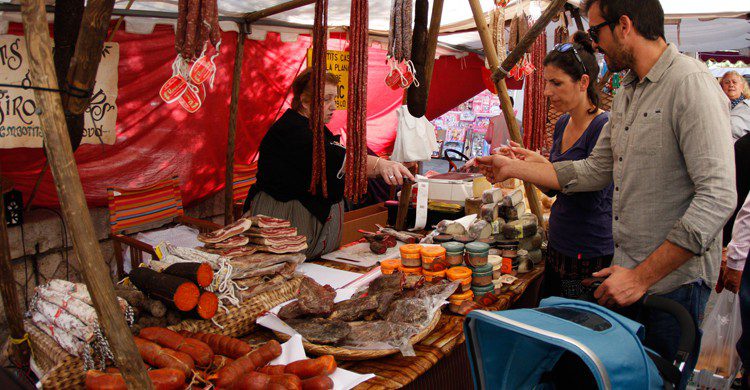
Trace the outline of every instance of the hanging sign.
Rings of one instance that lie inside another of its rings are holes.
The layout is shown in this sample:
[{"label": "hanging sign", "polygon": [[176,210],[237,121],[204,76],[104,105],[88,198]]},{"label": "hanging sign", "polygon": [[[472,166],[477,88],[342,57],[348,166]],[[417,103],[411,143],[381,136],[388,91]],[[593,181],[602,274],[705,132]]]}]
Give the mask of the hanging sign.
[{"label": "hanging sign", "polygon": [[[117,115],[116,98],[117,98],[119,47],[117,43],[106,42],[102,51],[102,58],[97,73],[91,103],[84,113],[84,131],[82,143],[95,144],[114,144],[116,132],[115,127]],[[34,91],[30,89],[0,87],[0,149],[25,147],[38,148],[43,146],[43,138],[40,120],[37,113]],[[25,37],[13,35],[0,35],[0,83],[14,85],[31,86]]]},{"label": "hanging sign", "polygon": [[[349,57],[350,53],[345,51],[336,51],[328,50],[326,56],[326,63],[328,72],[338,76],[339,80],[338,85],[338,94],[335,100],[337,110],[347,110],[348,94]],[[310,48],[307,53],[307,66],[310,67],[312,62],[312,49]]]}]

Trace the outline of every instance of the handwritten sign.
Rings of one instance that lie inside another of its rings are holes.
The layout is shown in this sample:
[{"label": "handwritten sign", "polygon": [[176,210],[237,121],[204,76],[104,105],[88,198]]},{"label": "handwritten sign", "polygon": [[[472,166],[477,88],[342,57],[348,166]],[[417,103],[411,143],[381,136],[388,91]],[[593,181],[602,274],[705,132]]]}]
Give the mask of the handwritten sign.
[{"label": "handwritten sign", "polygon": [[[117,115],[116,98],[117,98],[119,47],[117,43],[105,43],[102,53],[102,58],[97,73],[91,103],[84,113],[84,131],[82,143],[97,144],[114,144],[116,136],[115,126]],[[20,88],[0,87],[0,149],[25,147],[38,148],[43,146],[43,133],[33,90]],[[27,51],[24,37],[12,35],[0,35],[0,83],[25,86],[32,86],[30,78]]]},{"label": "handwritten sign", "polygon": [[[338,95],[335,99],[336,107],[337,110],[347,110],[348,94],[349,57],[349,52],[343,51],[334,51],[328,50],[326,56],[327,71],[339,77],[338,90]],[[308,49],[307,56],[307,66],[310,67],[312,63],[312,49]]]}]

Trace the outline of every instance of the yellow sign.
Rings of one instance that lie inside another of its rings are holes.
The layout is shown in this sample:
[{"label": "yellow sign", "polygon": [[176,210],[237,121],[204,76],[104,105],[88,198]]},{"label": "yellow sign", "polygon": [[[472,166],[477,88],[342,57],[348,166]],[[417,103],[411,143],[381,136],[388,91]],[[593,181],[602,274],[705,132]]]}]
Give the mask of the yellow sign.
[{"label": "yellow sign", "polygon": [[[339,77],[338,90],[338,95],[335,99],[337,110],[347,110],[348,92],[349,58],[349,52],[343,51],[335,51],[329,50],[327,53],[326,66],[327,64],[327,71]],[[307,56],[307,66],[310,67],[312,62],[312,49],[308,49]]]}]

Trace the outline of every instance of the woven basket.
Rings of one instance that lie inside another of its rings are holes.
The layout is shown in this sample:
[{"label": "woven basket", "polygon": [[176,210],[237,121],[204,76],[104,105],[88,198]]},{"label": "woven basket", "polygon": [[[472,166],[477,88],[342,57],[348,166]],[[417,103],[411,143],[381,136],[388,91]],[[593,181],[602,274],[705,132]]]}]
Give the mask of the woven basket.
[{"label": "woven basket", "polygon": [[[275,289],[257,295],[247,300],[239,307],[232,307],[228,314],[222,311],[215,316],[217,322],[224,325],[224,329],[220,329],[210,321],[202,320],[187,320],[169,328],[175,330],[187,330],[193,332],[207,332],[226,335],[232,337],[238,337],[249,333],[255,325],[255,321],[261,314],[274,307],[295,297],[302,279],[298,277],[292,279]],[[35,359],[42,369],[46,372],[41,381],[43,389],[67,390],[72,389],[81,389],[85,387],[85,373],[82,359],[71,355],[65,351],[52,339],[31,323],[27,321],[26,328],[30,336],[31,344]]]},{"label": "woven basket", "polygon": [[[332,355],[339,360],[366,360],[379,358],[400,352],[400,349],[387,349],[375,350],[353,349],[314,344],[303,341],[305,351],[315,355]],[[411,345],[416,345],[435,329],[440,319],[442,311],[438,310],[429,324],[421,331],[410,338]],[[290,335],[283,333],[274,331],[275,335],[284,342],[290,339]]]},{"label": "woven basket", "polygon": [[296,277],[291,279],[275,289],[261,293],[248,299],[239,307],[230,307],[228,313],[220,309],[217,313],[214,318],[216,322],[222,325],[223,330],[210,321],[204,320],[185,320],[169,328],[176,331],[184,330],[192,332],[204,332],[225,335],[231,337],[239,337],[248,333],[254,328],[256,319],[261,315],[272,308],[280,304],[296,297],[302,277]]}]

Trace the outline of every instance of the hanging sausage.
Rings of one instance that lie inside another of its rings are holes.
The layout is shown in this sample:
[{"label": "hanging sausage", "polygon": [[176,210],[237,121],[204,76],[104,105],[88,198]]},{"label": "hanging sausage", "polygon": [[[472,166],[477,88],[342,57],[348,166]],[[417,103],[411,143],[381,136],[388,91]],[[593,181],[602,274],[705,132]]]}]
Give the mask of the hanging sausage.
[{"label": "hanging sausage", "polygon": [[416,0],[415,7],[414,27],[412,40],[411,59],[415,81],[409,87],[407,93],[407,105],[409,113],[415,117],[423,117],[426,111],[427,97],[427,92],[424,87],[426,83],[424,82],[427,50],[427,38],[428,16],[429,4],[428,0]]},{"label": "hanging sausage", "polygon": [[312,92],[311,101],[315,103],[311,107],[311,126],[313,133],[313,146],[312,177],[310,187],[310,193],[314,195],[318,193],[318,188],[320,187],[323,197],[327,197],[326,163],[325,142],[323,108],[325,81],[327,42],[327,30],[328,0],[317,0],[315,4],[315,13],[312,38],[313,38],[312,59]]},{"label": "hanging sausage", "polygon": [[347,136],[346,179],[345,196],[356,203],[367,191],[367,177],[366,173],[367,157],[366,128],[367,111],[367,69],[369,39],[368,35],[369,13],[367,0],[352,0],[351,5],[350,28],[350,55],[349,78],[348,84],[350,88],[348,96]]}]

